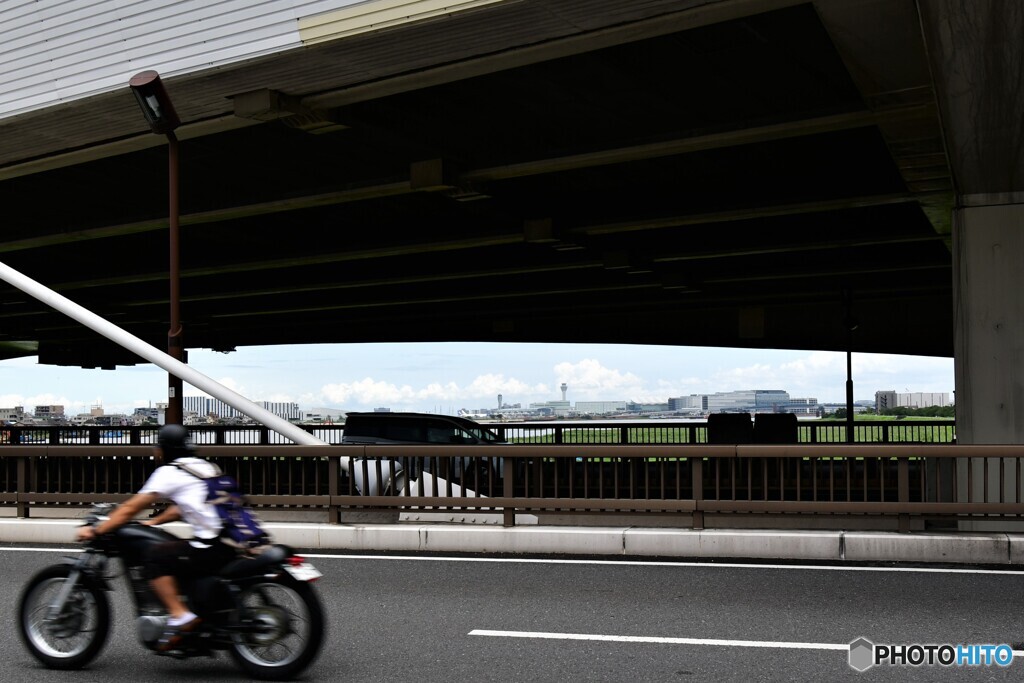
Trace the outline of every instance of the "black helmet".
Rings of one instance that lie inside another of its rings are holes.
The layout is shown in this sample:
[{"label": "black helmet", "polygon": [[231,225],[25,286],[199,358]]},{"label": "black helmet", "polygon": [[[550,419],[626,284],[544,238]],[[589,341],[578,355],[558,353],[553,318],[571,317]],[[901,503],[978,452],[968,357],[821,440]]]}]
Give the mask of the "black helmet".
[{"label": "black helmet", "polygon": [[175,424],[168,424],[160,429],[157,436],[157,445],[164,451],[164,456],[167,460],[171,460],[190,455],[195,451],[195,447],[191,440],[188,430],[184,426]]}]

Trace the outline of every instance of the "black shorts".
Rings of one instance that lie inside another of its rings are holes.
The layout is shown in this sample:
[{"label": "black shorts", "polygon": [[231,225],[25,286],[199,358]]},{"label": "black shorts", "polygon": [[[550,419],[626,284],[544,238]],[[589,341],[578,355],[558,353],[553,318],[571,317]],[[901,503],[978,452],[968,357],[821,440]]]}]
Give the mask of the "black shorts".
[{"label": "black shorts", "polygon": [[236,549],[223,543],[218,539],[212,539],[206,548],[195,547],[187,540],[169,541],[152,546],[145,556],[145,569],[147,578],[151,579],[169,575],[185,579],[214,575],[229,562],[239,557]]}]

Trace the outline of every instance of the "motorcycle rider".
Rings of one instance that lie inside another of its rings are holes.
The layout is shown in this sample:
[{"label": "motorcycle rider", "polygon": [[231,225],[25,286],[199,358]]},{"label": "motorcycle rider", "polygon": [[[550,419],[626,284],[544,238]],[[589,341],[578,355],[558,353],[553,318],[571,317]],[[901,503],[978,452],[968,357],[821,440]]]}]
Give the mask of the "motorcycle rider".
[{"label": "motorcycle rider", "polygon": [[173,502],[167,509],[142,524],[155,525],[182,519],[192,527],[193,538],[157,544],[146,557],[146,572],[154,591],[167,608],[169,615],[166,629],[157,646],[158,651],[175,651],[186,636],[197,628],[202,620],[186,606],[178,593],[178,578],[198,578],[215,572],[237,556],[236,549],[220,540],[222,524],[215,508],[207,502],[207,486],[201,479],[169,463],[179,460],[192,470],[205,476],[215,476],[218,471],[214,465],[195,456],[195,448],[185,427],[170,423],[159,430],[154,454],[158,467],[135,495],[115,508],[108,518],[95,526],[82,526],[77,533],[78,541],[86,541],[96,536],[114,531],[163,498]]}]

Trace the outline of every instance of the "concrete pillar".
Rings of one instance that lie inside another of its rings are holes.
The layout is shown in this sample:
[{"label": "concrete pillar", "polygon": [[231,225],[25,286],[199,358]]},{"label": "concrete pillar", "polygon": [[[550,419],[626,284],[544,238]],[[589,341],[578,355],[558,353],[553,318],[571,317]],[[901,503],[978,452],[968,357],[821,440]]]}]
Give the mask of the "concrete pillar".
[{"label": "concrete pillar", "polygon": [[[964,207],[956,210],[953,217],[953,238],[955,353],[955,396],[958,444],[1024,444],[1024,203]],[[1014,459],[978,458],[970,460],[963,458],[956,463],[957,479],[956,499],[961,502],[1016,502],[1024,499],[1016,474],[1020,465]],[[1004,523],[991,520],[975,521],[961,520],[958,525],[961,530],[1005,531]]]},{"label": "concrete pillar", "polygon": [[958,444],[1024,444],[1024,203],[963,208],[955,210],[953,224],[955,395]]}]

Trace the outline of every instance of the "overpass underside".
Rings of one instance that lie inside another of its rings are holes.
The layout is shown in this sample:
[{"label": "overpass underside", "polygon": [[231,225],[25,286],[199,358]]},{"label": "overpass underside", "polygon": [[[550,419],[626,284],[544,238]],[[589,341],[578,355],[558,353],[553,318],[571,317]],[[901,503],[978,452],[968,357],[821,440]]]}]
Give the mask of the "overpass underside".
[{"label": "overpass underside", "polygon": [[[255,344],[455,340],[624,343],[844,350],[954,356],[954,206],[1013,202],[1023,176],[1019,148],[1020,52],[1019,9],[1010,3],[943,0],[667,0],[639,3],[598,0],[502,0],[379,27],[331,14],[305,19],[302,47],[164,79],[179,115],[184,346],[223,349]],[[164,138],[150,133],[128,88],[123,88],[0,119],[0,187],[6,208],[0,260],[159,347],[165,345],[168,325],[167,150]],[[4,284],[0,288],[0,357],[38,354],[42,363],[110,366],[138,359]]]}]

